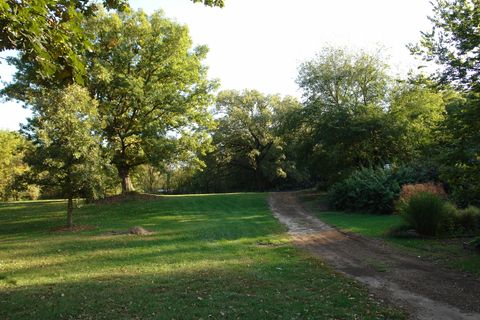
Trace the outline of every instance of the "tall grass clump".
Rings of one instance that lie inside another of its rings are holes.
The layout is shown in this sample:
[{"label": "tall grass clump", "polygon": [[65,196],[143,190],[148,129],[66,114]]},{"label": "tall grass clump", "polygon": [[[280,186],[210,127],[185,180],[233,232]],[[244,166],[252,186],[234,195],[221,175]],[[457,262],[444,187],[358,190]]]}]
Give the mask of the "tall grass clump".
[{"label": "tall grass clump", "polygon": [[455,207],[449,203],[442,197],[436,194],[429,192],[420,192],[411,196],[409,200],[400,208],[400,213],[406,223],[417,231],[420,235],[429,236],[434,236],[450,232],[454,227],[454,217],[456,213]]}]

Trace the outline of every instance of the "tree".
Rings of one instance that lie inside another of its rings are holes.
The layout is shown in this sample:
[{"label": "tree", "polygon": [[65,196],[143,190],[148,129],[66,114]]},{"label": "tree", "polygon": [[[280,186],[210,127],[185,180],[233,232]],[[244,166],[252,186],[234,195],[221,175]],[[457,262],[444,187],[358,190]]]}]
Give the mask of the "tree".
[{"label": "tree", "polygon": [[38,184],[58,187],[61,191],[63,196],[67,198],[67,227],[73,227],[73,198],[93,192],[90,190],[98,187],[98,177],[101,171],[100,141],[94,133],[98,128],[97,103],[90,98],[87,90],[77,85],[72,85],[63,90],[44,91],[43,95],[36,97],[33,106],[34,113],[24,131],[35,147],[27,156],[27,161],[32,169],[32,177]]},{"label": "tree", "polygon": [[[54,78],[62,82],[66,81],[71,84],[72,80],[82,84],[85,73],[83,54],[91,48],[90,39],[85,35],[82,25],[84,18],[96,15],[100,7],[96,1],[78,0],[32,0],[28,1],[8,0],[0,0],[0,51],[13,49],[21,51],[30,61],[36,65],[36,73],[42,78]],[[128,0],[102,0],[104,7],[108,9],[116,9],[121,11],[128,10]],[[223,7],[224,0],[191,0],[195,2],[201,2],[206,5]]]},{"label": "tree", "polygon": [[478,133],[480,129],[478,125],[480,117],[479,99],[480,89],[480,53],[478,49],[480,44],[480,2],[476,0],[438,0],[434,2],[433,15],[430,19],[433,25],[431,32],[422,32],[422,39],[419,44],[410,46],[412,53],[418,55],[427,61],[432,61],[440,67],[434,77],[440,84],[455,87],[462,93],[462,97],[455,99],[448,104],[446,116],[441,126],[438,151],[443,173],[443,177],[449,184],[454,197],[460,205],[480,204],[479,165],[480,154],[479,145],[480,138]]},{"label": "tree", "polygon": [[311,60],[300,65],[297,83],[303,91],[303,97],[307,106],[311,106],[318,113],[322,113],[342,109],[352,112],[357,112],[368,106],[381,106],[387,97],[386,93],[390,80],[386,72],[388,66],[377,56],[363,52],[351,53],[344,49],[331,47],[326,47]]},{"label": "tree", "polygon": [[448,84],[453,84],[463,90],[474,90],[478,92],[480,88],[479,78],[480,74],[479,63],[480,65],[480,53],[478,49],[480,42],[480,31],[478,27],[480,24],[480,2],[477,0],[437,0],[433,3],[433,16],[429,17],[433,25],[431,31],[426,32],[422,32],[422,38],[419,44],[410,46],[412,53],[421,56],[424,60],[433,62],[441,66],[437,73],[437,78],[441,83]]},{"label": "tree", "polygon": [[28,148],[30,147],[27,140],[17,132],[6,131],[0,130],[0,199],[5,201],[10,199],[15,198],[16,188],[14,186],[16,179],[28,170],[28,166],[24,161],[24,155]]},{"label": "tree", "polygon": [[314,179],[323,181],[328,184],[346,175],[354,168],[379,165],[388,161],[392,154],[392,141],[389,139],[393,134],[385,116],[389,98],[388,94],[391,81],[386,72],[387,67],[379,57],[364,52],[350,53],[345,50],[336,48],[326,48],[313,59],[304,63],[300,67],[297,82],[303,90],[304,107],[297,123],[299,134],[296,142],[298,153],[302,155],[304,165],[313,173]]},{"label": "tree", "polygon": [[400,162],[410,162],[427,158],[431,158],[433,150],[437,143],[438,139],[438,130],[445,118],[446,109],[445,108],[449,101],[453,99],[454,93],[450,90],[440,91],[436,89],[427,81],[420,79],[399,84],[393,90],[391,94],[392,98],[388,111],[388,118],[393,128],[397,131],[395,144],[396,148],[396,160]]},{"label": "tree", "polygon": [[471,93],[455,99],[448,104],[446,110],[447,111],[445,120],[441,123],[438,150],[438,155],[441,166],[441,178],[448,183],[452,197],[460,206],[476,205],[480,205],[480,93]]},{"label": "tree", "polygon": [[[91,16],[97,11],[98,5],[89,1],[80,0],[72,1],[39,0],[27,1],[4,0],[0,2],[0,27],[2,31],[0,38],[0,51],[12,49],[19,50],[38,66],[37,71],[41,77],[54,77],[63,80],[82,82],[82,77],[84,73],[82,54],[89,49],[90,44],[81,27],[84,16]],[[122,9],[126,7],[126,0],[104,0],[104,5],[108,8]]]},{"label": "tree", "polygon": [[241,93],[236,91],[222,91],[217,98],[217,108],[219,112],[218,127],[213,136],[216,151],[212,155],[216,160],[210,159],[209,164],[217,166],[216,170],[223,171],[230,181],[226,187],[230,189],[241,186],[248,189],[264,190],[286,179],[292,168],[292,164],[287,160],[283,150],[285,145],[277,133],[280,124],[277,117],[277,112],[283,108],[287,108],[292,105],[299,105],[295,98],[287,97],[282,99],[278,96],[265,96],[257,91],[250,91],[246,90]]},{"label": "tree", "polygon": [[101,14],[91,20],[87,26],[92,33],[94,41],[94,50],[88,58],[89,77],[87,83],[92,96],[99,102],[99,113],[104,125],[102,133],[112,154],[112,160],[122,181],[122,192],[134,191],[130,175],[132,169],[143,164],[151,164],[157,166],[173,161],[200,163],[197,156],[210,148],[209,137],[206,131],[213,123],[211,116],[206,108],[213,103],[213,97],[210,92],[216,88],[216,83],[206,79],[206,68],[201,64],[208,50],[204,45],[192,49],[192,43],[186,27],[165,18],[162,12],[157,12],[150,16],[140,12]]}]

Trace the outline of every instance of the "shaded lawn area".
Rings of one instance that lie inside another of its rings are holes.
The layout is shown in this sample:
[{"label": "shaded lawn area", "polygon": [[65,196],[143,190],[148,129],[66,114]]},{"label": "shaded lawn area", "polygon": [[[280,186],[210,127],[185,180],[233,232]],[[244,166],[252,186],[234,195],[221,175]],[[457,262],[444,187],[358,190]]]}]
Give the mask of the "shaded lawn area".
[{"label": "shaded lawn area", "polygon": [[462,242],[466,239],[415,239],[395,238],[387,235],[389,230],[394,227],[401,225],[404,220],[398,215],[378,215],[363,213],[321,211],[319,203],[325,203],[325,195],[316,193],[305,193],[301,197],[305,205],[321,220],[344,231],[356,233],[369,237],[382,238],[391,243],[401,248],[406,249],[417,255],[437,261],[448,267],[455,269],[469,272],[480,277],[480,255],[463,249]]},{"label": "shaded lawn area", "polygon": [[[137,201],[108,205],[87,205],[74,212],[76,224],[97,226],[95,230],[72,233],[48,232],[50,228],[64,225],[64,202],[25,202],[0,205],[0,319],[219,319],[403,319],[402,314],[374,301],[363,287],[339,275],[318,260],[292,247],[283,227],[272,217],[267,204],[267,194],[225,194],[223,195],[165,196],[156,201]],[[156,232],[152,235],[145,236],[123,235],[111,236],[101,235],[111,230],[124,229],[137,225]]]}]

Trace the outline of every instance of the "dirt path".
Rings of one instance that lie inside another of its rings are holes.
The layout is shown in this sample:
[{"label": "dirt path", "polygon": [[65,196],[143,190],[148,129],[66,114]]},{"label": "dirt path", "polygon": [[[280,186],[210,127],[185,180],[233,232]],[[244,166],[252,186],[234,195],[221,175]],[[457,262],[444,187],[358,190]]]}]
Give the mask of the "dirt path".
[{"label": "dirt path", "polygon": [[446,270],[430,262],[423,261],[418,257],[403,253],[380,240],[367,239],[361,236],[342,233],[322,222],[306,210],[298,201],[295,193],[272,193],[269,199],[270,206],[274,214],[281,222],[287,226],[295,244],[319,256],[325,261],[340,271],[367,285],[375,295],[407,310],[411,315],[411,319],[459,320],[463,319],[480,320],[480,281],[468,276]]}]

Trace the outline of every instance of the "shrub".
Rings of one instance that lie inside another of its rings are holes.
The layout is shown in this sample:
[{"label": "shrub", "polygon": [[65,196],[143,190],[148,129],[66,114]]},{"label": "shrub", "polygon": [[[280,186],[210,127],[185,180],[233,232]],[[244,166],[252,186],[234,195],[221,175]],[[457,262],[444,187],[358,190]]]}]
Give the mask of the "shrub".
[{"label": "shrub", "polygon": [[361,211],[382,214],[388,214],[392,212],[394,201],[397,198],[400,191],[400,187],[396,180],[392,179],[391,171],[389,169],[377,168],[364,168],[356,171],[347,178],[342,181],[335,184],[330,188],[327,197],[330,208],[340,210]]},{"label": "shrub", "polygon": [[442,185],[438,183],[428,182],[427,183],[407,184],[402,186],[400,194],[395,204],[396,212],[400,212],[402,207],[406,205],[411,197],[416,194],[422,192],[426,192],[430,193],[435,194],[443,198],[448,197]]},{"label": "shrub", "polygon": [[474,233],[480,231],[480,209],[476,207],[470,206],[469,208],[457,210],[455,217],[455,227],[459,233]]},{"label": "shrub", "polygon": [[416,230],[419,234],[427,236],[433,236],[450,232],[454,229],[454,217],[456,213],[456,208],[439,195],[427,192],[420,192],[411,196],[407,203],[401,209],[401,216],[405,219],[406,223]]}]

